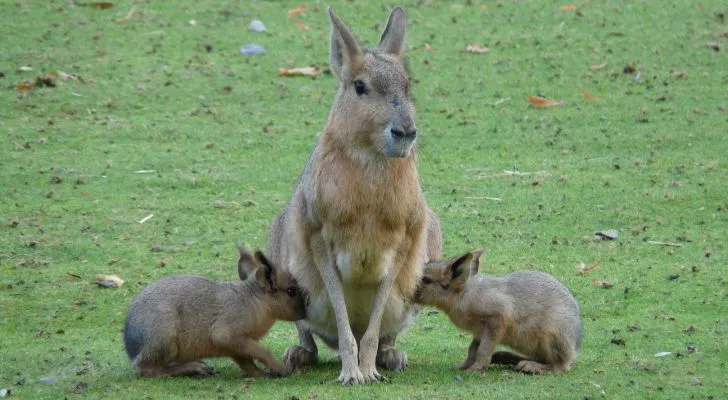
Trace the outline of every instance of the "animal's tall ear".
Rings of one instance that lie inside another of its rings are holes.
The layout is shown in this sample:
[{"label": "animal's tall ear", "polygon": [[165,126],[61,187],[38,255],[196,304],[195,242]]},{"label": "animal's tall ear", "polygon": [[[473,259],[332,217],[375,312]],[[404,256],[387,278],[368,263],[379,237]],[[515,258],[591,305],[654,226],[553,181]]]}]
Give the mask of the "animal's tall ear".
[{"label": "animal's tall ear", "polygon": [[473,255],[473,259],[471,265],[470,275],[477,275],[479,272],[480,257],[484,251],[483,249],[478,249],[471,251],[471,253]]},{"label": "animal's tall ear", "polygon": [[380,50],[386,53],[398,56],[398,57],[402,58],[404,54],[405,39],[406,31],[406,15],[404,11],[401,7],[397,6],[391,11],[386,27],[383,32],[378,46]]},{"label": "animal's tall ear", "polygon": [[474,255],[470,252],[469,252],[449,262],[443,275],[453,291],[460,291],[465,285],[470,277],[472,262],[473,264]]},{"label": "animal's tall ear", "polygon": [[348,28],[334,13],[329,5],[328,10],[331,22],[330,55],[330,63],[333,70],[340,78],[344,77],[343,73],[354,74],[355,67],[359,65],[361,61],[362,51],[356,39]]},{"label": "animal's tall ear", "polygon": [[238,243],[237,247],[239,252],[238,271],[239,276],[241,280],[245,280],[254,273],[257,267],[256,262],[253,256],[245,247]]},{"label": "animal's tall ear", "polygon": [[258,268],[255,275],[257,282],[262,286],[273,292],[277,291],[277,272],[275,267],[260,250],[256,250],[254,255]]}]

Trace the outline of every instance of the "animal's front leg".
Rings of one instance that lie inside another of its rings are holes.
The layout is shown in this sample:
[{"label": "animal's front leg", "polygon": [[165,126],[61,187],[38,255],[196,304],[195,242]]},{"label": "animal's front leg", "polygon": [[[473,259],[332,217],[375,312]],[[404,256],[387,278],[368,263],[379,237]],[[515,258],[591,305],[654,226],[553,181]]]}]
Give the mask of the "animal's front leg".
[{"label": "animal's front leg", "polygon": [[338,381],[345,385],[354,385],[366,382],[357,363],[357,346],[355,338],[351,329],[340,277],[336,272],[332,262],[325,262],[322,266],[322,273],[327,291],[334,310],[339,340],[339,349],[342,365],[342,369]]},{"label": "animal's front leg", "polygon": [[382,379],[376,368],[376,359],[379,341],[379,336],[382,318],[387,300],[391,291],[394,281],[395,274],[394,267],[390,267],[389,271],[379,283],[377,293],[375,297],[374,304],[367,329],[361,340],[359,352],[359,367],[366,381],[377,381]]}]

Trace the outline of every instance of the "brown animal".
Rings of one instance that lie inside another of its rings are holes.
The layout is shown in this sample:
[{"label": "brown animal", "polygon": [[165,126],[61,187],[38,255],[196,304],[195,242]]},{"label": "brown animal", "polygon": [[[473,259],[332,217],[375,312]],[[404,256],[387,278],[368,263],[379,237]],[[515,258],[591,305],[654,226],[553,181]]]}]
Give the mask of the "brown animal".
[{"label": "brown animal", "polygon": [[395,337],[412,322],[417,307],[411,302],[426,259],[440,256],[440,222],[427,205],[420,187],[415,161],[416,125],[409,78],[404,59],[405,39],[405,12],[397,6],[392,12],[376,49],[362,49],[350,31],[329,7],[331,23],[330,63],[339,80],[339,88],[326,124],[304,169],[289,203],[273,222],[269,238],[268,252],[272,260],[288,270],[308,295],[307,318],[297,324],[301,345],[289,347],[285,354],[286,364],[300,366],[316,363],[318,352],[313,334],[340,351],[342,367],[338,380],[344,384],[357,384],[381,379],[375,364],[394,370],[402,370],[407,364],[406,354],[394,348]]},{"label": "brown animal", "polygon": [[[416,294],[416,301],[422,304],[434,306],[445,312],[457,327],[473,334],[466,361],[458,368],[470,371],[477,371],[487,368],[490,363],[513,364],[517,370],[529,373],[556,373],[568,371],[575,360],[582,336],[582,327],[578,304],[568,289],[550,275],[542,272],[530,271],[518,271],[502,277],[491,277],[478,274],[480,250],[476,250],[453,260],[428,263]],[[498,344],[506,345],[526,357],[504,351],[494,352]]]},{"label": "brown animal", "polygon": [[[238,268],[241,281],[220,282],[197,276],[175,276],[162,279],[144,288],[130,305],[124,327],[124,339],[125,347],[135,369],[143,376],[170,376],[213,375],[213,369],[199,359],[209,357],[232,357],[242,370],[252,376],[260,376],[263,372],[253,361],[258,360],[267,366],[272,376],[284,376],[290,374],[291,370],[275,359],[267,348],[258,342],[278,319],[293,321],[303,318],[305,314],[305,301],[294,280],[286,271],[280,271],[258,250],[252,256],[244,247],[239,247],[240,257]],[[246,279],[251,271],[255,274]]]}]

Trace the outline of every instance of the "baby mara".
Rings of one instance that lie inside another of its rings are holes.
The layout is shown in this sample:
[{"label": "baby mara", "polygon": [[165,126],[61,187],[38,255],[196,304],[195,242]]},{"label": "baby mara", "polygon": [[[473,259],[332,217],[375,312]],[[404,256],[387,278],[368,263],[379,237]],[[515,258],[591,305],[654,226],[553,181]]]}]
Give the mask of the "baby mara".
[{"label": "baby mara", "polygon": [[244,247],[239,247],[240,257],[238,264],[238,272],[241,280],[225,282],[211,280],[200,276],[175,276],[162,279],[144,288],[130,305],[124,327],[124,341],[127,352],[135,369],[143,376],[172,376],[213,375],[213,369],[200,360],[207,357],[231,357],[249,376],[259,376],[264,373],[253,361],[258,360],[270,370],[269,374],[274,377],[290,375],[291,370],[275,359],[269,350],[257,341],[266,334],[276,320],[294,321],[305,317],[304,300],[294,280],[287,272],[278,270],[260,251],[250,254]]},{"label": "baby mara", "polygon": [[[542,272],[528,271],[517,271],[502,277],[491,277],[478,274],[479,260],[482,250],[475,250],[455,259],[428,263],[415,297],[417,303],[434,306],[445,312],[457,327],[473,334],[466,361],[458,368],[470,371],[478,371],[487,368],[492,363],[515,365],[516,370],[528,373],[559,373],[568,371],[575,360],[582,336],[582,327],[578,304],[568,289],[550,275]],[[520,354],[495,350],[498,344],[506,345]]]}]

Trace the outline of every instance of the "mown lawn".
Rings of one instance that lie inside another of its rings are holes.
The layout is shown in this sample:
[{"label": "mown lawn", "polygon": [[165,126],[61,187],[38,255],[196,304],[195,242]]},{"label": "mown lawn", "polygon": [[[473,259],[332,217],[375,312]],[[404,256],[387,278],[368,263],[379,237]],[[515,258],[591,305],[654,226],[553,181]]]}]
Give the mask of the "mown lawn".
[{"label": "mown lawn", "polygon": [[[323,3],[311,1],[210,1],[178,2],[114,1],[109,9],[95,7],[91,1],[0,1],[0,133],[0,388],[11,388],[11,398],[301,398],[635,398],[716,399],[728,397],[725,375],[728,329],[726,235],[728,231],[728,7],[721,1],[584,1],[572,4],[543,1],[457,2],[407,1],[409,62],[414,78],[420,137],[419,168],[426,197],[443,221],[445,252],[449,257],[477,247],[486,247],[480,272],[498,275],[525,268],[547,271],[568,285],[581,304],[586,338],[573,371],[563,376],[527,376],[496,366],[481,374],[462,373],[453,368],[465,358],[469,337],[453,327],[441,313],[424,312],[398,342],[411,359],[404,373],[386,373],[390,382],[343,389],[334,382],[340,369],[333,353],[324,350],[320,367],[278,380],[246,379],[230,359],[212,361],[219,374],[209,379],[140,379],[135,376],[122,347],[121,330],[127,305],[145,284],[170,274],[195,273],[219,279],[235,279],[236,242],[264,248],[270,221],[286,202],[332,102],[337,82],[327,69],[329,24]],[[392,4],[351,0],[331,3],[364,44],[375,45]],[[278,323],[264,341],[279,355],[297,339],[292,324]],[[313,65],[325,73],[317,77],[278,77],[278,69]],[[103,289],[93,284],[98,274],[117,274],[126,281],[121,288]],[[266,47],[263,56],[241,56],[238,49],[251,41]],[[562,103],[552,107],[535,107],[526,99],[537,94]],[[615,228],[620,235],[613,241],[594,241],[594,232]],[[262,19],[269,32],[260,34],[246,29],[252,19]],[[487,53],[464,52],[469,43],[489,48]],[[304,13],[288,13],[302,4]]]}]

